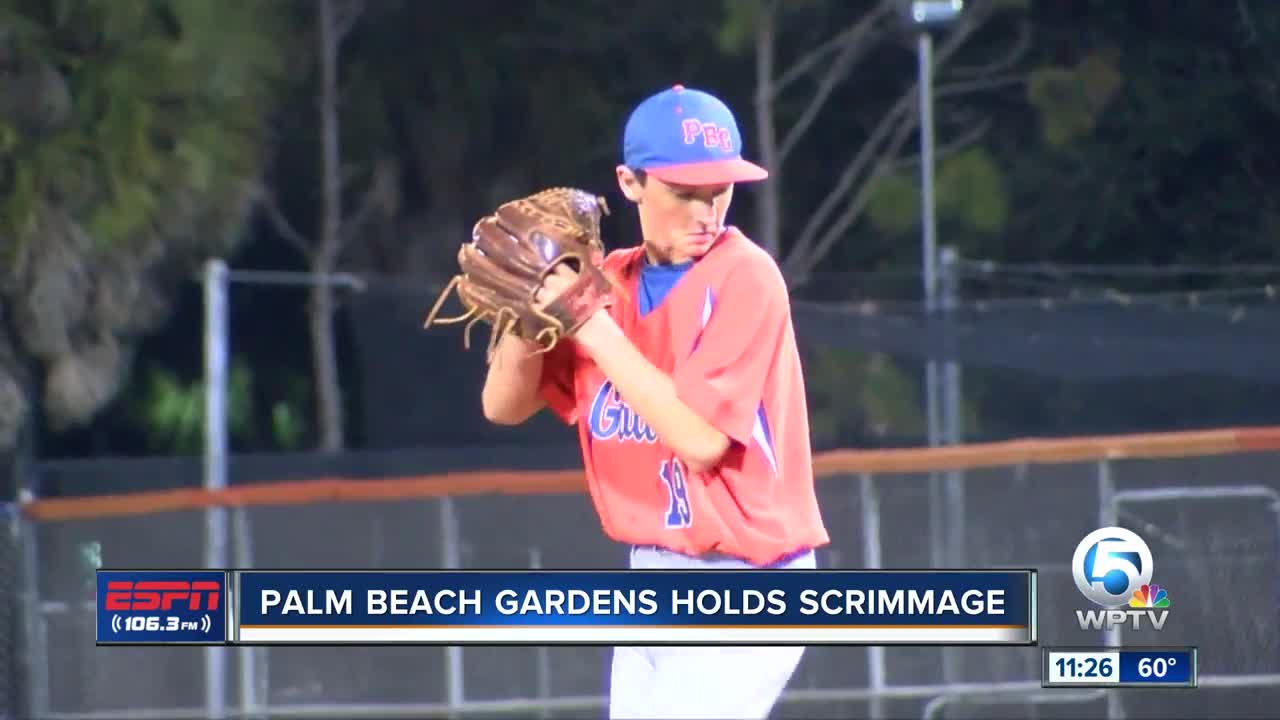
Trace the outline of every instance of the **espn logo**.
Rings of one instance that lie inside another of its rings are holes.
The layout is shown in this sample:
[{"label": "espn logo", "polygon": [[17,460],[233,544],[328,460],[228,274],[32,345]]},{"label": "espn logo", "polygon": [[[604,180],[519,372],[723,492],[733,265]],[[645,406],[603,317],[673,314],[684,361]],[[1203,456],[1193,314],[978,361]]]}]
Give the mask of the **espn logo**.
[{"label": "espn logo", "polygon": [[108,581],[105,597],[104,609],[112,611],[173,611],[176,602],[185,601],[178,609],[196,611],[216,611],[219,607],[221,595],[221,584],[215,581]]}]

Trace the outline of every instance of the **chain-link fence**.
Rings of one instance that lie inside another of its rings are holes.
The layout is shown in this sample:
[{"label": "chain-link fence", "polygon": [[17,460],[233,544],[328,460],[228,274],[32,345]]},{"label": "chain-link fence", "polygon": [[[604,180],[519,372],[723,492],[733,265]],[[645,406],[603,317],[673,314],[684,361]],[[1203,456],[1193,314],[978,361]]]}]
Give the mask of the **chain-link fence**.
[{"label": "chain-link fence", "polygon": [[17,604],[19,600],[18,565],[20,522],[17,504],[0,500],[0,720],[11,720],[17,717],[22,679],[19,675],[18,658],[19,646],[17,641],[20,624]]},{"label": "chain-link fence", "polygon": [[[1074,611],[1086,604],[1071,580],[1070,559],[1080,538],[1103,523],[1118,522],[1139,532],[1153,548],[1156,580],[1171,593],[1171,616],[1163,632],[1125,633],[1123,643],[1200,646],[1202,690],[1125,692],[1041,691],[1038,648],[812,648],[775,715],[817,717],[1119,717],[1272,717],[1280,701],[1280,504],[1280,452],[1196,457],[1013,465],[964,471],[963,542],[947,564],[986,568],[1033,567],[1040,571],[1040,640],[1043,645],[1102,645],[1102,635],[1077,629]],[[425,717],[457,713],[599,717],[607,688],[608,650],[598,648],[271,647],[227,649],[226,708],[257,710],[271,717]],[[232,509],[236,552],[251,568],[622,567],[626,553],[602,537],[585,494],[381,498],[375,502],[323,502]],[[45,643],[30,656],[48,685],[32,689],[33,708],[45,717],[200,717],[205,705],[205,652],[194,648],[94,647],[80,552],[89,543],[99,543],[105,566],[113,568],[201,567],[203,556],[202,510],[25,522],[38,574],[38,613],[23,622]],[[933,567],[927,474],[897,472],[871,475],[847,474],[822,479],[819,492],[833,542],[819,554],[822,567]]]},{"label": "chain-link fence", "polygon": [[[1215,456],[1022,464],[937,472],[848,473],[822,479],[819,490],[833,542],[819,554],[823,567],[1038,567],[1042,644],[1101,644],[1102,636],[1078,631],[1073,611],[1083,605],[1068,568],[1075,545],[1086,533],[1112,520],[1137,530],[1153,548],[1157,580],[1172,593],[1173,609],[1165,631],[1128,640],[1201,646],[1205,686],[1195,693],[1042,691],[1037,649],[816,648],[809,651],[777,715],[818,717],[1273,717],[1277,701],[1280,526],[1274,494],[1280,487],[1280,453]],[[1073,291],[1027,299],[1002,291],[980,295],[970,269],[948,314],[929,318],[916,303],[885,300],[865,278],[825,278],[792,306],[804,361],[815,449],[926,442],[925,400],[919,389],[927,361],[958,363],[958,437],[991,439],[1269,422],[1280,388],[1271,328],[1280,313],[1270,291],[1129,298]],[[420,717],[461,712],[600,717],[608,670],[608,651],[589,648],[292,648],[226,649],[94,647],[84,551],[97,542],[107,568],[202,567],[205,562],[204,512],[189,510],[36,521],[12,517],[20,536],[0,535],[0,616],[0,717],[205,717],[210,656],[225,661],[226,681],[211,688],[222,706],[261,717]],[[438,288],[371,280],[361,293],[341,292],[340,335],[353,396],[349,428],[365,453],[229,457],[228,478],[234,484],[319,477],[378,478],[494,468],[554,469],[579,466],[572,432],[546,415],[520,428],[498,428],[485,421],[475,400],[485,370],[480,350],[461,354],[459,331],[416,332]],[[584,495],[564,494],[384,498],[377,502],[252,506],[230,510],[234,564],[253,568],[622,567],[626,553],[605,540]],[[302,288],[236,283],[230,297],[228,425],[232,450],[303,446],[298,419],[313,416],[303,375],[270,371],[257,337],[293,327],[298,368],[306,366]],[[200,462],[185,458],[44,464],[34,485],[41,497],[200,486]],[[187,429],[159,452],[199,449],[199,427]],[[298,323],[254,310],[265,307],[293,307]],[[402,450],[427,445],[461,448],[447,451]]]}]

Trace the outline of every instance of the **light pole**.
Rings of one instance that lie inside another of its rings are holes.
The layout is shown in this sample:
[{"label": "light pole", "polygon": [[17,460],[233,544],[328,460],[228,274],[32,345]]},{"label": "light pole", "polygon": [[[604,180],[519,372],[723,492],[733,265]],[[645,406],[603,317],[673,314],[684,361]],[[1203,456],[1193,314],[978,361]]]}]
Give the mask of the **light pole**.
[{"label": "light pole", "polygon": [[[938,255],[935,189],[935,137],[933,107],[933,34],[958,20],[964,6],[963,0],[910,0],[909,5],[909,20],[917,36],[919,131],[921,179],[922,273],[926,317],[932,321],[938,309]],[[945,483],[937,472],[930,474],[930,502],[931,554],[934,567],[952,565],[951,559],[960,557],[962,536],[956,515],[963,512],[963,481],[952,472]],[[926,364],[926,411],[928,442],[931,447],[943,444],[943,399],[950,403],[958,403],[956,388],[944,394],[939,362],[931,359]],[[960,680],[959,662],[955,652],[943,649],[943,683],[954,683]],[[957,441],[958,429],[948,421],[948,440]],[[945,414],[950,418],[958,417],[958,407]],[[945,379],[955,382],[955,373],[950,371]]]},{"label": "light pole", "polygon": [[937,255],[935,201],[934,192],[935,152],[933,110],[933,50],[932,33],[953,23],[959,16],[963,8],[963,0],[913,0],[910,4],[910,20],[917,32],[918,92],[922,195],[922,243],[923,275],[926,310],[931,312],[936,308],[937,288]]},{"label": "light pole", "polygon": [[[922,274],[926,317],[932,319],[938,308],[938,260],[935,185],[935,136],[933,112],[933,32],[948,26],[958,18],[963,8],[963,0],[912,0],[909,4],[909,21],[917,36],[919,132],[921,178]],[[938,361],[929,360],[926,365],[926,413],[928,440],[930,447],[942,444],[943,426],[941,375]],[[931,494],[932,560],[936,568],[946,564],[948,543],[943,529],[946,525],[943,511],[945,503],[943,489],[935,472],[931,477]]]}]

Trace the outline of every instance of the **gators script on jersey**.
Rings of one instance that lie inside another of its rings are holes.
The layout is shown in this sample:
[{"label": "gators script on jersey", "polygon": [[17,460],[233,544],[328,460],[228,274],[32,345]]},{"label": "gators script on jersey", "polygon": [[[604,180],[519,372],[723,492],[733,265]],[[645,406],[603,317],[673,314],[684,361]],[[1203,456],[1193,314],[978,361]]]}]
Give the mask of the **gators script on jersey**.
[{"label": "gators script on jersey", "polygon": [[704,473],[690,473],[641,418],[634,413],[591,359],[571,342],[563,342],[546,355],[540,391],[548,406],[566,422],[577,425],[590,494],[606,535],[620,543],[658,546],[692,556],[714,551],[762,566],[828,542],[814,490],[806,400],[785,285],[773,258],[731,226],[701,259],[679,268],[647,267],[641,247],[610,252],[604,266],[624,288],[609,313],[647,359],[673,378],[679,398],[733,441],[719,467]]}]

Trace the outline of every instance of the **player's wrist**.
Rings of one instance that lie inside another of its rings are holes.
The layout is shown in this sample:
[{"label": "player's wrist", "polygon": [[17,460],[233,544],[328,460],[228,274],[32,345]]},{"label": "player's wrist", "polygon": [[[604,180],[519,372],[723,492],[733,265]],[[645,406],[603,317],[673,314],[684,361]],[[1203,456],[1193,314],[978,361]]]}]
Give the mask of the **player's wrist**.
[{"label": "player's wrist", "polygon": [[578,329],[574,334],[573,339],[589,353],[593,353],[600,347],[609,340],[611,332],[619,332],[618,328],[606,310],[602,308],[595,311]]}]

